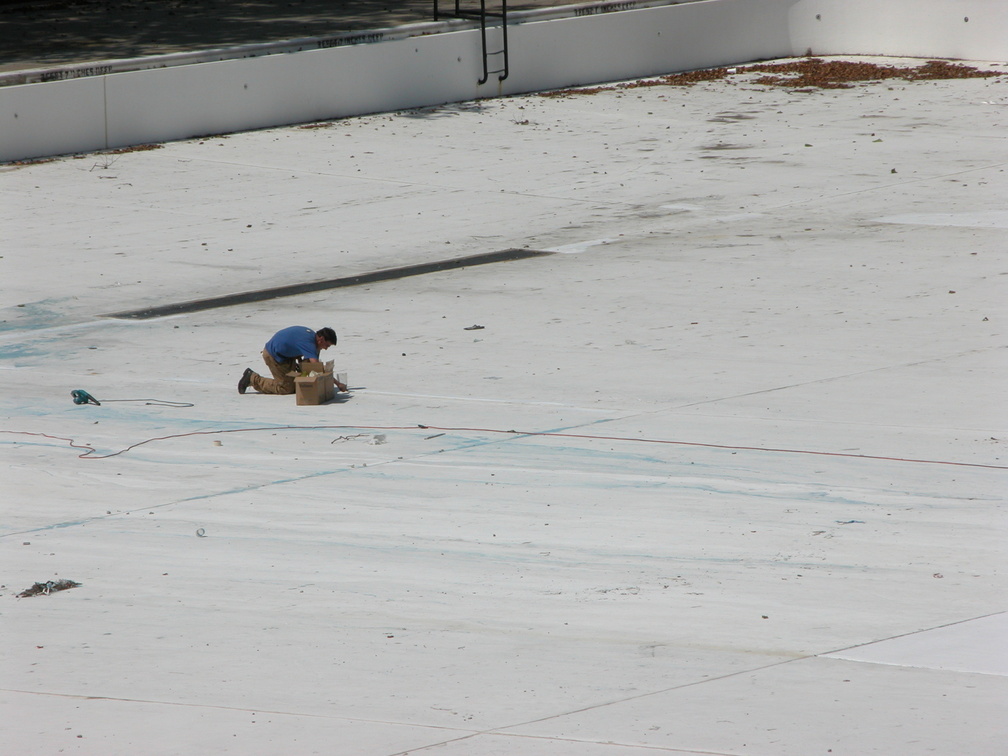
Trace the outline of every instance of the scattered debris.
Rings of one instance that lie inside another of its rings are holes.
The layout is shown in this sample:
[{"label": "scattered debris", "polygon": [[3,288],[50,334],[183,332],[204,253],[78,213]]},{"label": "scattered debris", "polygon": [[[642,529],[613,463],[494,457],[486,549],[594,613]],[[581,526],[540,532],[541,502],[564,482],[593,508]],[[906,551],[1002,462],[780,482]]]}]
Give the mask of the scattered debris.
[{"label": "scattered debris", "polygon": [[651,79],[622,83],[615,85],[551,91],[539,95],[546,97],[562,97],[655,86],[692,86],[700,82],[721,80],[733,76],[763,74],[746,83],[811,90],[851,88],[854,83],[901,79],[907,81],[996,77],[1004,75],[1005,71],[983,70],[961,64],[938,60],[933,60],[917,67],[899,67],[859,61],[834,60],[829,62],[812,56],[793,61],[733,67],[722,67],[679,73]]},{"label": "scattered debris", "polygon": [[[53,157],[49,157],[45,158],[36,158],[12,161],[11,161],[10,165],[16,167],[20,167],[54,162],[59,158]],[[25,305],[17,305],[21,307]]]},{"label": "scattered debris", "polygon": [[997,71],[982,71],[973,67],[945,61],[933,60],[917,67],[899,67],[859,61],[826,61],[809,57],[796,62],[770,64],[758,64],[740,68],[739,73],[758,73],[765,74],[751,83],[765,86],[808,87],[827,89],[850,88],[855,82],[872,82],[898,78],[907,81],[987,77],[1002,75]]},{"label": "scattered debris", "polygon": [[475,330],[481,330],[485,328],[483,325],[475,324],[471,326],[469,326],[464,328],[464,330],[470,331]]},{"label": "scattered debris", "polygon": [[163,148],[164,144],[144,144],[132,146],[124,147],[100,152],[99,154],[108,154],[117,155],[138,152],[155,150]]},{"label": "scattered debris", "polygon": [[19,597],[29,597],[39,595],[48,595],[51,593],[77,587],[81,584],[71,580],[62,579],[55,581],[37,582],[31,587],[16,595]]},{"label": "scattered debris", "polygon": [[200,527],[195,531],[197,537],[201,537],[201,538],[206,536],[204,528]]},{"label": "scattered debris", "polygon": [[357,433],[359,434],[347,435],[342,435],[337,437],[330,442],[331,446],[339,442],[343,442],[358,438],[364,437],[370,435],[363,433]]}]

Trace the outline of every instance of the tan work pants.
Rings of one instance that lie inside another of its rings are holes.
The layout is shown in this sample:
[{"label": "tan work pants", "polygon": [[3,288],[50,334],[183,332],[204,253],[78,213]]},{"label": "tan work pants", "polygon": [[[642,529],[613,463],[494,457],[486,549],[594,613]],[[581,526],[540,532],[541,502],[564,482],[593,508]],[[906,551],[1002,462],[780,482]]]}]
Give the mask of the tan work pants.
[{"label": "tan work pants", "polygon": [[285,395],[295,393],[295,383],[294,377],[287,374],[296,368],[294,360],[277,362],[265,348],[262,353],[263,360],[273,375],[272,379],[263,377],[256,373],[252,373],[250,385],[260,393]]}]

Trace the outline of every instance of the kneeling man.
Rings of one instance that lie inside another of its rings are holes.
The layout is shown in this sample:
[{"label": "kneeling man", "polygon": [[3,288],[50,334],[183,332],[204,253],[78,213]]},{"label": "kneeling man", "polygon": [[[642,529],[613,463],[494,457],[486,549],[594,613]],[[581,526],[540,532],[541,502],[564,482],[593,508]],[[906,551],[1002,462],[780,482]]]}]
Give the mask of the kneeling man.
[{"label": "kneeling man", "polygon": [[[313,362],[321,367],[319,356],[321,351],[336,345],[337,337],[333,329],[326,327],[317,331],[301,326],[292,326],[278,331],[266,344],[261,356],[273,377],[267,379],[247,367],[238,383],[238,392],[243,395],[250,386],[260,393],[285,395],[295,393],[295,380],[289,373],[310,368]],[[340,391],[347,391],[346,385],[336,381],[336,388]]]}]

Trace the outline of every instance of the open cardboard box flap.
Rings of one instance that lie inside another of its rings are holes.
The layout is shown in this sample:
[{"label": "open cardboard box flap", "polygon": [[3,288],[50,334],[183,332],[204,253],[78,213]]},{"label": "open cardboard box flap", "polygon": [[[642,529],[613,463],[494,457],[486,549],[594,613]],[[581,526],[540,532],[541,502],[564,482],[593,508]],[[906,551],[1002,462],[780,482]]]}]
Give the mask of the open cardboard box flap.
[{"label": "open cardboard box flap", "polygon": [[306,366],[299,372],[292,373],[295,377],[295,392],[297,405],[317,405],[332,400],[335,395],[335,383],[333,373],[333,360],[317,365]]}]

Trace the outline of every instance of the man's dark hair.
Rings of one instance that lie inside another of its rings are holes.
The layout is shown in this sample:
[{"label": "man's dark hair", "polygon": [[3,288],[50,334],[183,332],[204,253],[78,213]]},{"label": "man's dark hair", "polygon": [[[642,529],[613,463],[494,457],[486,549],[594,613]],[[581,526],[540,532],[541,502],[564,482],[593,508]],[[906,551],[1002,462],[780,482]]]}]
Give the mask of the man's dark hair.
[{"label": "man's dark hair", "polygon": [[316,335],[320,336],[326,340],[330,345],[336,345],[337,341],[337,337],[333,329],[328,327],[325,327],[316,331]]}]

